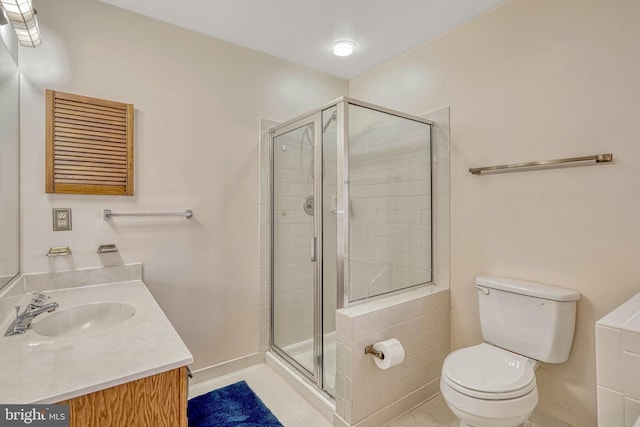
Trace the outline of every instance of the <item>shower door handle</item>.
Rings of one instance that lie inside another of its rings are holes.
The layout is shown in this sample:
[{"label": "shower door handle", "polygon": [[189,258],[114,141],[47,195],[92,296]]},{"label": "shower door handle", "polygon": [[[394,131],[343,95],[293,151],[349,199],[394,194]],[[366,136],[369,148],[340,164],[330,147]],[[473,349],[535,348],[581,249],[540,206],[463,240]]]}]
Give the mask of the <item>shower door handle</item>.
[{"label": "shower door handle", "polygon": [[316,260],[316,237],[313,237],[311,240],[311,257],[310,261],[313,262],[317,261]]}]

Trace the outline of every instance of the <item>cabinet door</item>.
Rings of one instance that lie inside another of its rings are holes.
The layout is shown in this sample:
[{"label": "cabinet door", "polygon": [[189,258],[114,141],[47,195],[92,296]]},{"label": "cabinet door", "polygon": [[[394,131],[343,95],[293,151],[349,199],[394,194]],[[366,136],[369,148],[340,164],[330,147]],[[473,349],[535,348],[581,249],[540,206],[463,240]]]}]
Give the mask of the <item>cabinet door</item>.
[{"label": "cabinet door", "polygon": [[165,372],[61,402],[70,405],[71,427],[146,427],[150,426],[159,427],[187,427],[187,373],[186,366]]}]

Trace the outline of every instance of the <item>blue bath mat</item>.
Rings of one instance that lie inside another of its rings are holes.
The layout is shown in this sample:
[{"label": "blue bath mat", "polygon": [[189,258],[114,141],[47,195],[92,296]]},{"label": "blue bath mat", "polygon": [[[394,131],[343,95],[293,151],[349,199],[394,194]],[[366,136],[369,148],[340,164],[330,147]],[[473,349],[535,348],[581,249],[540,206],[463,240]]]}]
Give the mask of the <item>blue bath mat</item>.
[{"label": "blue bath mat", "polygon": [[244,381],[230,385],[190,399],[188,403],[188,427],[284,427]]}]

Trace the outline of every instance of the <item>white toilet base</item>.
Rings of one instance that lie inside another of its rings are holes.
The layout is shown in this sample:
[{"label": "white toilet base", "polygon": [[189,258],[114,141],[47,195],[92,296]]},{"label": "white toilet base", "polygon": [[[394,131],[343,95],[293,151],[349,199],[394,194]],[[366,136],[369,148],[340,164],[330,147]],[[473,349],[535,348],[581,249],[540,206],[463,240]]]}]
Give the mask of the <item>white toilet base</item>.
[{"label": "white toilet base", "polygon": [[480,417],[475,415],[469,414],[460,410],[449,404],[447,404],[456,417],[467,421],[460,421],[459,427],[521,427],[531,414],[526,414],[520,417],[506,418],[500,419]]},{"label": "white toilet base", "polygon": [[529,418],[538,401],[537,388],[523,396],[518,398],[505,400],[483,400],[464,395],[453,389],[441,378],[440,389],[447,404],[455,416],[462,421],[460,427],[518,427]]}]

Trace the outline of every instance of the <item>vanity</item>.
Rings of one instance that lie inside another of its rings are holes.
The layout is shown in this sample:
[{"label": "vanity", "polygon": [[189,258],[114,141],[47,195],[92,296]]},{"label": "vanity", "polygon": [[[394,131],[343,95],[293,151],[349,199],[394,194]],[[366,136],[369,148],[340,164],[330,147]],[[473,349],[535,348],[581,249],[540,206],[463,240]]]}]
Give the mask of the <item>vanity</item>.
[{"label": "vanity", "polygon": [[0,329],[3,335],[16,316],[14,306],[28,304],[34,292],[42,292],[58,305],[54,312],[37,315],[26,332],[10,336],[3,336],[0,357],[0,403],[64,403],[70,405],[71,426],[187,426],[187,365],[194,361],[191,354],[141,279],[141,265],[132,265],[23,276],[0,295]]}]

